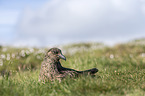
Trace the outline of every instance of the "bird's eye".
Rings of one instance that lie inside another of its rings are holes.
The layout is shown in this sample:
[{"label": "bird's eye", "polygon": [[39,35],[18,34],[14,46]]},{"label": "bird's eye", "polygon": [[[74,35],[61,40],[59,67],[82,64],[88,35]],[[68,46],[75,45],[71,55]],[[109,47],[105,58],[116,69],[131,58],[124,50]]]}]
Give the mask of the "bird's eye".
[{"label": "bird's eye", "polygon": [[58,51],[53,51],[54,54],[58,54]]}]

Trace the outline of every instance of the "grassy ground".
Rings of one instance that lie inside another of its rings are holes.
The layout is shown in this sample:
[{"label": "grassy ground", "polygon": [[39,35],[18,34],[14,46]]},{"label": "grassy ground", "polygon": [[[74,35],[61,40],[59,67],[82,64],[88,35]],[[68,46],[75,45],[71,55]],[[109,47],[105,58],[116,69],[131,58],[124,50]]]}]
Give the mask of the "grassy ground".
[{"label": "grassy ground", "polygon": [[[61,61],[63,66],[71,68],[78,70],[83,70],[95,67],[99,69],[99,71],[96,75],[96,77],[81,77],[73,79],[68,78],[64,80],[60,83],[57,81],[52,82],[48,82],[45,84],[38,82],[39,71],[41,62],[45,52],[39,49],[34,49],[29,52],[25,52],[31,49],[11,49],[6,51],[3,49],[0,50],[2,55],[6,54],[5,58],[1,58],[3,64],[0,68],[1,73],[4,77],[1,76],[0,83],[0,96],[56,96],[110,96],[145,96],[145,45],[134,45],[120,44],[122,45],[117,45],[111,48],[106,47],[99,49],[90,49],[86,50],[78,51],[73,54],[66,53],[67,61]],[[15,56],[13,59],[11,55],[15,52]],[[10,60],[7,56],[8,52],[10,55]],[[21,53],[25,53],[25,55]],[[21,51],[24,50],[24,52]]]}]

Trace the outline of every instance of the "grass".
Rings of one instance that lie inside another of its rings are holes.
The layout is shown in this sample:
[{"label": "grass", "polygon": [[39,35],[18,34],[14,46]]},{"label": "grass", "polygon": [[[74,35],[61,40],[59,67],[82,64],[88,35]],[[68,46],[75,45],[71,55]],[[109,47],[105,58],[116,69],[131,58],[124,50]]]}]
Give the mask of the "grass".
[{"label": "grass", "polygon": [[[91,77],[89,76],[85,77],[81,77],[72,79],[68,78],[64,80],[60,83],[57,81],[52,82],[48,82],[45,84],[38,82],[38,78],[39,74],[40,66],[44,53],[35,54],[40,50],[35,48],[34,52],[31,53],[25,56],[18,59],[14,58],[10,60],[7,60],[3,59],[4,64],[1,67],[1,71],[10,72],[12,71],[11,76],[4,74],[4,77],[1,76],[0,83],[0,96],[40,96],[82,96],[122,96],[145,96],[145,54],[144,56],[145,50],[145,45],[137,45],[121,44],[113,47],[112,48],[106,47],[99,49],[90,49],[86,51],[85,50],[81,51],[77,51],[76,53],[72,54],[65,54],[67,58],[67,61],[61,61],[61,62],[63,66],[79,70],[83,70],[95,67],[99,69],[99,71],[96,75],[96,77]],[[15,49],[13,52],[9,50],[11,53],[15,53]],[[20,65],[23,64],[23,68],[22,66],[19,70]],[[2,52],[1,50],[1,54],[5,54]],[[41,56],[38,59],[37,56]],[[24,49],[19,49],[20,51]],[[23,69],[24,65],[26,67]],[[5,66],[7,67],[2,67]]]}]

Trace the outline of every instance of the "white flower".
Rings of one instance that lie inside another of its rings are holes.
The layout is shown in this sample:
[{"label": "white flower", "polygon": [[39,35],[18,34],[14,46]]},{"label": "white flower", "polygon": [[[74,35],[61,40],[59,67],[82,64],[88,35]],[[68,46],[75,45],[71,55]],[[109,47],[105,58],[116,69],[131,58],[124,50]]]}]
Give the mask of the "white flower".
[{"label": "white flower", "polygon": [[5,54],[1,54],[1,58],[4,59],[6,58]]},{"label": "white flower", "polygon": [[114,55],[112,54],[110,54],[110,58],[113,59],[114,57]]},{"label": "white flower", "polygon": [[145,57],[145,53],[142,53],[141,56],[144,57]]},{"label": "white flower", "polygon": [[5,59],[10,60],[10,54],[7,54],[7,58]]},{"label": "white flower", "polygon": [[37,53],[37,54],[44,53],[45,53],[45,50],[43,49],[39,49]]},{"label": "white flower", "polygon": [[12,54],[12,58],[15,58],[15,54],[13,52]]},{"label": "white flower", "polygon": [[0,59],[0,66],[3,66],[3,61],[4,60]]},{"label": "white flower", "polygon": [[23,57],[25,57],[25,50],[21,50],[20,55]]},{"label": "white flower", "polygon": [[34,51],[34,49],[33,48],[29,48],[30,53],[33,53]]},{"label": "white flower", "polygon": [[29,55],[30,53],[30,51],[28,50],[26,50],[26,54]]}]

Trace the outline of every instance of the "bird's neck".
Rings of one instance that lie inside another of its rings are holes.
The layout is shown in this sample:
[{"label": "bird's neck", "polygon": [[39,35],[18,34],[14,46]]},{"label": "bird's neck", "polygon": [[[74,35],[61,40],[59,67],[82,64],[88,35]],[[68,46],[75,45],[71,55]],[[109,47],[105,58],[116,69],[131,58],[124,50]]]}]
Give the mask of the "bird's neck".
[{"label": "bird's neck", "polygon": [[48,66],[52,66],[50,67],[58,70],[58,71],[62,68],[61,64],[59,60],[55,60],[51,58],[52,59],[48,58],[47,57],[46,62],[50,65]]}]

